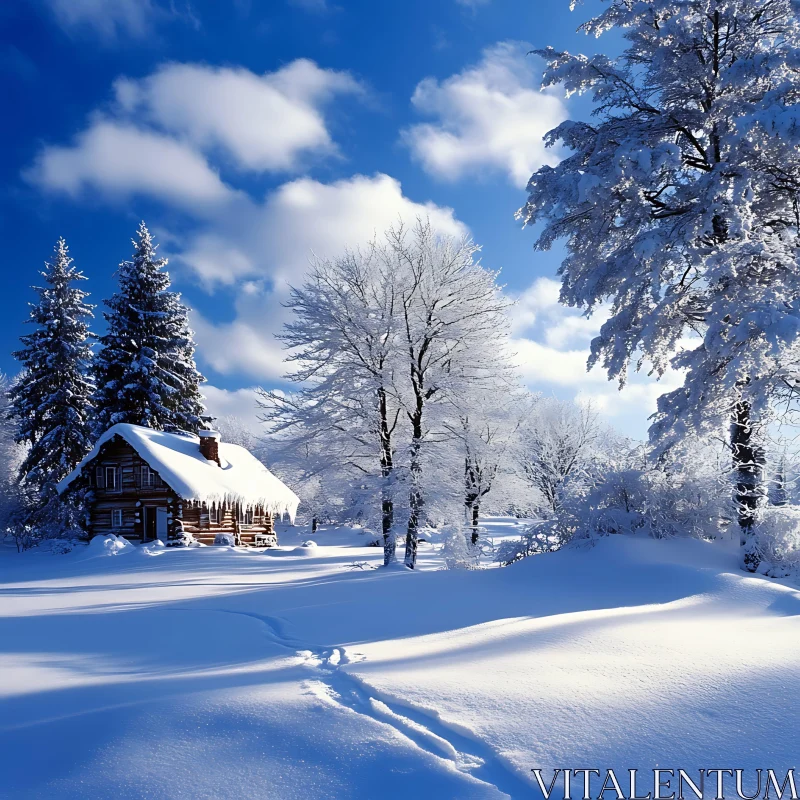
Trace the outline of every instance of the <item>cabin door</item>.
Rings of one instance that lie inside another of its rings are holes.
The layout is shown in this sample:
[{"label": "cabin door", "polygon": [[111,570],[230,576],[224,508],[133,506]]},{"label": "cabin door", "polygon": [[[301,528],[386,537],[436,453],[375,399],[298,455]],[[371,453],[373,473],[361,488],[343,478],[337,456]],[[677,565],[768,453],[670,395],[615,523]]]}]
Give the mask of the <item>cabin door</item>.
[{"label": "cabin door", "polygon": [[154,540],[156,537],[156,527],[157,523],[156,516],[156,509],[152,507],[145,507],[142,510],[143,512],[144,534],[143,539],[145,542]]},{"label": "cabin door", "polygon": [[167,517],[168,513],[167,508],[160,507],[156,509],[156,532],[157,538],[166,544],[168,537],[168,521]]}]

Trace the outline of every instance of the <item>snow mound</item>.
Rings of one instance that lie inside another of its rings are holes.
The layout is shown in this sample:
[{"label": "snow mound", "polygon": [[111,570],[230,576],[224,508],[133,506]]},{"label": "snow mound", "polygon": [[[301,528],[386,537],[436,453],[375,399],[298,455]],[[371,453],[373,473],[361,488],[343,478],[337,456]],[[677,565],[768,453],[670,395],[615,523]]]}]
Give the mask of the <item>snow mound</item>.
[{"label": "snow mound", "polygon": [[166,551],[166,546],[164,542],[158,539],[139,546],[137,550],[142,556],[156,556]]},{"label": "snow mound", "polygon": [[101,556],[112,556],[134,551],[135,547],[126,538],[110,534],[105,536],[99,535],[92,538],[89,543],[87,553],[88,557]]}]

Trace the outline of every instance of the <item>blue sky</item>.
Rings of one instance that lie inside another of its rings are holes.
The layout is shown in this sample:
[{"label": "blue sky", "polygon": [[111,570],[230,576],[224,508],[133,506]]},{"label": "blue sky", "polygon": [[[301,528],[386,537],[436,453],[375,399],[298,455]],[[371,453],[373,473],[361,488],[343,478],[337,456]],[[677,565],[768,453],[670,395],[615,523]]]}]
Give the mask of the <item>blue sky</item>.
[{"label": "blue sky", "polygon": [[614,52],[618,39],[591,40],[575,30],[600,5],[590,1],[571,13],[567,2],[524,0],[281,0],[184,3],[179,0],[35,0],[0,6],[0,69],[6,125],[0,126],[4,292],[0,296],[0,370],[16,372],[10,352],[16,347],[36,273],[63,234],[97,304],[113,292],[115,266],[130,254],[130,239],[140,218],[157,234],[175,284],[193,310],[200,366],[210,381],[206,392],[213,412],[250,413],[253,385],[280,385],[281,354],[272,334],[280,328],[286,284],[300,282],[311,250],[327,256],[360,242],[398,218],[426,214],[444,231],[469,231],[482,246],[485,265],[502,270],[502,281],[520,301],[514,312],[514,333],[523,376],[532,388],[566,397],[592,397],[617,427],[642,436],[658,389],[641,378],[621,394],[599,374],[582,374],[589,339],[600,324],[556,305],[559,252],[534,253],[534,232],[522,230],[513,213],[525,200],[524,183],[531,170],[558,155],[542,147],[541,134],[566,117],[587,116],[588,102],[538,90],[542,62],[524,54],[532,47]]}]

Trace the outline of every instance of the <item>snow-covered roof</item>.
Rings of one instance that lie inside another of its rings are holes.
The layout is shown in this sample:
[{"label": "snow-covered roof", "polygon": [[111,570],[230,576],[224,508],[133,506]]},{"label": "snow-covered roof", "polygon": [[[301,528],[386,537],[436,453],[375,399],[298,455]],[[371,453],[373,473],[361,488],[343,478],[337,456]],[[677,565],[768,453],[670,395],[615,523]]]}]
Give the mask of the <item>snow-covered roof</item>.
[{"label": "snow-covered roof", "polygon": [[130,424],[120,423],[112,426],[99,438],[92,450],[71,473],[58,484],[57,491],[62,494],[80,474],[84,466],[98,456],[103,445],[117,435],[125,440],[177,495],[186,501],[202,502],[210,506],[225,503],[239,503],[248,507],[260,506],[274,515],[288,514],[293,521],[300,498],[246,449],[240,446],[219,441],[220,465],[205,458],[200,451],[199,437],[191,434],[168,433]]}]

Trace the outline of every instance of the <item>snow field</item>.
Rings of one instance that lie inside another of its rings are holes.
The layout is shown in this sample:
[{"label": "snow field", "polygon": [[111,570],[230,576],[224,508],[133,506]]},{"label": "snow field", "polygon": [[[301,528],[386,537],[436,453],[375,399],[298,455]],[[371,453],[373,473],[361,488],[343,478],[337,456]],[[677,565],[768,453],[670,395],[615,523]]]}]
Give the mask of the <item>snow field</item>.
[{"label": "snow field", "polygon": [[[93,556],[89,547],[66,555],[3,553],[0,595],[0,661],[2,706],[0,749],[5,755],[3,797],[375,797],[464,798],[536,796],[529,769],[574,766],[626,768],[731,766],[787,768],[793,765],[795,721],[800,710],[800,591],[777,581],[744,575],[726,544],[610,538],[591,548],[532,558],[506,569],[443,572],[433,545],[421,551],[421,572],[350,568],[355,561],[376,567],[383,554],[354,529],[320,530],[310,554],[294,555],[309,533],[301,529],[281,538],[283,557],[219,546]],[[25,754],[38,748],[48,755],[35,770]]]}]

